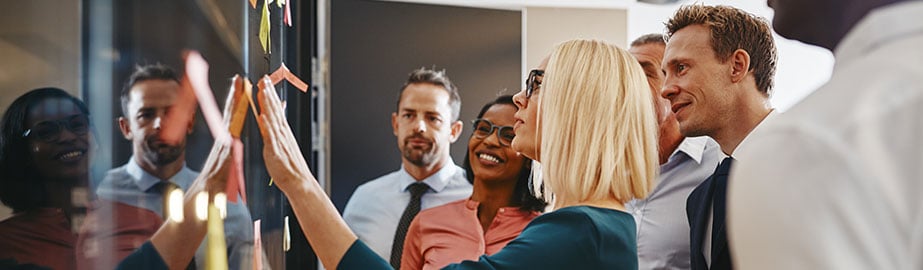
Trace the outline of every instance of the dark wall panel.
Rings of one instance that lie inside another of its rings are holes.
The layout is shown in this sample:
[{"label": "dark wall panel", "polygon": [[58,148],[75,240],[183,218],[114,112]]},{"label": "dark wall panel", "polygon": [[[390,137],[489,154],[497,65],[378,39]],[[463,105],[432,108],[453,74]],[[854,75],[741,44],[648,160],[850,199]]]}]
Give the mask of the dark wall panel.
[{"label": "dark wall panel", "polygon": [[445,69],[448,75],[459,88],[462,99],[461,119],[466,126],[458,142],[452,145],[452,154],[457,165],[462,163],[471,129],[469,124],[483,104],[501,94],[514,94],[521,86],[521,12],[374,1],[338,0],[332,1],[331,12],[330,111],[332,200],[341,211],[355,188],[362,183],[399,168],[400,156],[390,123],[390,114],[395,111],[398,92],[410,71],[421,67]]}]

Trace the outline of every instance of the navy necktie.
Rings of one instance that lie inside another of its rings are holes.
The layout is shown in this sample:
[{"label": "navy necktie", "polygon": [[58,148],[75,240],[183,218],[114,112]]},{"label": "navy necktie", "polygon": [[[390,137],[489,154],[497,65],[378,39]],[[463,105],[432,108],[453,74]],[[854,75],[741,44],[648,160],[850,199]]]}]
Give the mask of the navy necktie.
[{"label": "navy necktie", "polygon": [[716,252],[716,247],[720,245],[716,240],[720,233],[718,232],[723,225],[725,220],[726,200],[727,180],[730,168],[734,160],[732,157],[726,157],[721,163],[715,171],[715,177],[713,180],[713,217],[712,240],[712,251],[713,257]]},{"label": "navy necktie", "polygon": [[395,233],[390,259],[390,263],[394,269],[400,269],[400,265],[401,261],[404,242],[407,232],[409,226],[414,217],[418,214],[421,208],[421,196],[429,189],[428,185],[422,182],[418,182],[410,185],[408,188],[411,194],[411,199],[404,211],[402,215]]}]

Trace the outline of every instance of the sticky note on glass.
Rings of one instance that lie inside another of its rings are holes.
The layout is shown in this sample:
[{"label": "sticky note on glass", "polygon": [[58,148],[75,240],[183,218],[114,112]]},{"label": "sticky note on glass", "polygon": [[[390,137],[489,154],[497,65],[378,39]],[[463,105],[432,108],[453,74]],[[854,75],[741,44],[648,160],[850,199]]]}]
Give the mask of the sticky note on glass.
[{"label": "sticky note on glass", "polygon": [[268,54],[270,51],[270,27],[269,18],[270,14],[268,8],[269,2],[268,0],[264,2],[264,3],[261,17],[259,35],[258,35],[260,43],[265,54]]},{"label": "sticky note on glass", "polygon": [[244,203],[247,199],[245,188],[243,169],[243,146],[242,142],[239,138],[235,138],[232,144],[232,162],[229,174],[229,178],[226,185],[226,194],[228,194],[230,201],[236,203],[239,194]]},{"label": "sticky note on glass", "polygon": [[232,80],[232,85],[229,91],[227,99],[226,106],[233,106],[230,108],[226,108],[226,111],[230,112],[229,131],[232,137],[239,138],[245,122],[248,108],[248,99],[244,97],[246,91],[243,89],[246,87],[245,82],[240,75],[236,75]]},{"label": "sticky note on glass", "polygon": [[211,270],[228,269],[227,252],[226,253],[227,248],[225,240],[224,225],[218,208],[213,203],[209,205],[208,211],[207,232],[207,246],[205,268]]},{"label": "sticky note on glass", "polygon": [[184,75],[179,88],[177,97],[173,105],[169,107],[161,123],[161,130],[159,134],[161,140],[170,145],[178,145],[191,131],[191,127],[195,113],[196,105],[196,97],[188,78]]},{"label": "sticky note on glass", "polygon": [[223,119],[214,98],[212,91],[208,82],[208,64],[201,56],[198,52],[190,51],[186,55],[186,75],[202,111],[209,129],[216,141],[230,141],[230,135],[227,128],[224,125]]},{"label": "sticky note on glass", "polygon": [[262,254],[261,229],[261,220],[255,220],[253,226],[254,231],[252,255],[252,270],[262,270]]}]

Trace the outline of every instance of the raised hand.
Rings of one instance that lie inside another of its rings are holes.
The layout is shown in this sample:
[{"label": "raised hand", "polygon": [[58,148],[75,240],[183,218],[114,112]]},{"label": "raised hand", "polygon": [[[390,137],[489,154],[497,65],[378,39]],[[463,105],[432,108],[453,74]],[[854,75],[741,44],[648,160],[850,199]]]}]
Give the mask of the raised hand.
[{"label": "raised hand", "polygon": [[261,110],[258,122],[264,144],[263,152],[264,160],[267,170],[275,183],[285,192],[288,187],[296,185],[306,180],[315,181],[313,175],[310,171],[299,147],[286,120],[282,103],[276,93],[273,85],[268,77],[262,77],[264,87],[258,93],[258,98]]}]

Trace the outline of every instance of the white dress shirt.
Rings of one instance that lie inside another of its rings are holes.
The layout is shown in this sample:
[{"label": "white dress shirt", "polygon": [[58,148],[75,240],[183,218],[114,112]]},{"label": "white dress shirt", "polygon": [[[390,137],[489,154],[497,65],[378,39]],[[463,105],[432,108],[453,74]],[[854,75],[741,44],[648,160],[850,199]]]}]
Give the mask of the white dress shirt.
[{"label": "white dress shirt", "polygon": [[686,201],[691,191],[713,173],[722,155],[719,145],[709,137],[704,136],[684,139],[670,157],[667,162],[660,166],[660,173],[655,187],[646,199],[630,201],[625,207],[634,216],[637,227],[638,269],[656,269],[675,270],[690,269],[689,226],[686,215]]},{"label": "white dress shirt", "polygon": [[[123,166],[109,170],[97,189],[97,196],[102,199],[118,202],[152,211],[163,217],[163,195],[152,190],[156,184],[164,181],[145,171],[132,158]],[[228,254],[229,269],[250,269],[252,265],[252,253],[254,237],[253,231],[252,218],[246,204],[240,198],[236,203],[228,201],[227,206],[227,215],[223,221]],[[184,191],[189,188],[199,174],[184,165],[182,169],[170,178],[165,180],[176,185]],[[197,269],[205,269],[205,261],[207,249],[204,239],[196,252],[194,259]],[[264,252],[263,257],[264,269],[269,267],[268,260]],[[111,217],[118,217],[118,213],[111,213]]]},{"label": "white dress shirt", "polygon": [[923,1],[907,1],[873,10],[850,31],[835,51],[836,63],[831,81],[754,136],[751,146],[737,153],[741,158],[732,170],[733,181],[729,186],[729,231],[736,265],[743,269],[923,269],[923,161],[923,52]]},{"label": "white dress shirt", "polygon": [[[407,188],[416,181],[403,167],[399,170],[385,175],[359,186],[352,195],[343,212],[343,218],[354,233],[370,248],[387,261],[390,257],[394,237],[397,226],[404,211],[410,201],[410,193]],[[472,185],[466,180],[464,170],[456,165],[450,159],[447,165],[434,174],[422,180],[431,188],[421,197],[421,210],[430,208],[470,197],[472,190]]]}]

